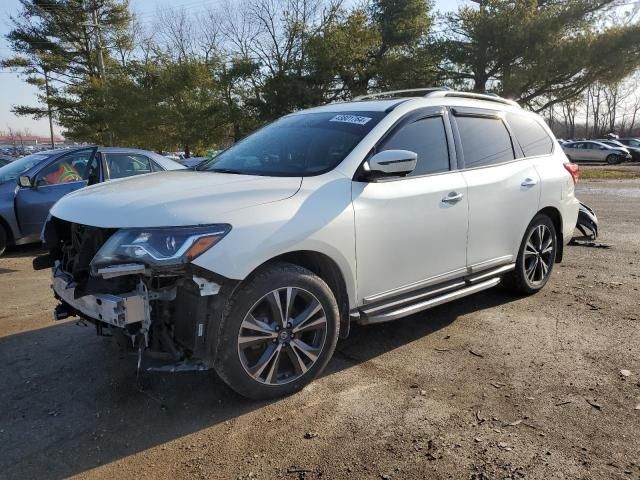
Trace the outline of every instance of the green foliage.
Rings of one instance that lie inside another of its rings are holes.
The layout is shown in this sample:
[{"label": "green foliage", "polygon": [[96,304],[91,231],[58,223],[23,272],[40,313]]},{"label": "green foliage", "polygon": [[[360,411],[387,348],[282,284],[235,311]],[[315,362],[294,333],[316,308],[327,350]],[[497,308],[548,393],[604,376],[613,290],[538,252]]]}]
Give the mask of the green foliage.
[{"label": "green foliage", "polygon": [[[613,0],[483,0],[480,5],[463,4],[456,11],[442,17],[443,25],[434,33],[430,0],[370,0],[364,5],[346,8],[337,0],[245,0],[216,17],[189,19],[183,10],[162,14],[154,36],[144,35],[130,14],[128,0],[22,0],[20,14],[10,19],[12,29],[6,37],[16,55],[1,62],[3,66],[19,69],[25,81],[39,88],[40,105],[14,106],[15,113],[39,117],[51,114],[70,139],[165,150],[186,149],[204,151],[236,141],[259,126],[292,111],[381,90],[446,85],[483,92],[494,91],[539,109],[574,97],[591,85],[615,83],[640,67],[640,27],[637,22],[601,20],[612,8]],[[96,30],[93,18],[94,5],[100,29]],[[104,61],[104,76],[99,65],[100,50]]]},{"label": "green foliage", "polygon": [[598,20],[613,4],[612,0],[577,0],[544,2],[537,0],[484,0],[479,8],[468,6],[446,16],[446,34],[440,38],[437,45],[444,59],[443,70],[448,78],[455,83],[469,86],[476,91],[494,91],[540,109],[573,97],[595,82],[622,78],[639,67],[640,27],[636,22],[623,25],[600,24]]}]

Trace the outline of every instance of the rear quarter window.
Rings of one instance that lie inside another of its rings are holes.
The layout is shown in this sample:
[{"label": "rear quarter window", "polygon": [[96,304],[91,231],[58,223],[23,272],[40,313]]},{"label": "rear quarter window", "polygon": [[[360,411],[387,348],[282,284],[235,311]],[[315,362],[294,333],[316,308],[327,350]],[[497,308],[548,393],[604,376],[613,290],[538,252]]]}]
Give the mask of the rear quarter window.
[{"label": "rear quarter window", "polygon": [[489,117],[457,116],[456,121],[462,146],[465,168],[472,168],[493,165],[510,161],[515,159],[511,138],[507,129],[501,119]]},{"label": "rear quarter window", "polygon": [[538,120],[530,116],[507,113],[506,118],[523,152],[525,157],[548,155],[552,153],[553,149],[553,141]]}]

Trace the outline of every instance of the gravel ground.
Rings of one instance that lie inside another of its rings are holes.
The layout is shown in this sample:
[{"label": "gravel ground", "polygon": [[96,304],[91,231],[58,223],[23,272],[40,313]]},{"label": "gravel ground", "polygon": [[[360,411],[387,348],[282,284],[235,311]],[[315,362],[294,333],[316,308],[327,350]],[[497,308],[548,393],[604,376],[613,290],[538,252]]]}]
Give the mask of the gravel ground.
[{"label": "gravel ground", "polygon": [[611,248],[567,247],[563,264],[556,265],[551,282],[539,295],[518,299],[497,288],[393,323],[354,329],[350,338],[342,342],[324,375],[298,395],[268,403],[249,402],[229,391],[213,373],[153,374],[135,375],[135,357],[120,357],[108,338],[96,338],[94,328],[74,321],[52,322],[48,272],[33,272],[30,265],[35,249],[16,248],[0,259],[0,478],[198,478],[317,479],[390,478],[394,479],[443,478],[463,479],[536,478],[640,479],[640,268],[640,181],[582,182],[579,196],[597,210],[602,233],[600,241]]}]

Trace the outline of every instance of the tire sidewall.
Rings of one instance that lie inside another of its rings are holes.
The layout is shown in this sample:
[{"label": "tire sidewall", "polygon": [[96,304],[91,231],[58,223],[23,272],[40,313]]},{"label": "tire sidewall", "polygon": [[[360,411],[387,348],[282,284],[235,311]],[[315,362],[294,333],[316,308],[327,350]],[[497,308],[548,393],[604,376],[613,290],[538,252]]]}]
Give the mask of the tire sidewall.
[{"label": "tire sidewall", "polygon": [[[234,390],[244,396],[255,399],[268,399],[287,395],[298,391],[310,382],[325,368],[335,349],[339,333],[339,310],[333,294],[325,282],[310,271],[292,264],[275,264],[256,276],[235,292],[229,302],[228,309],[223,318],[218,344],[215,368],[220,377]],[[294,381],[281,385],[267,385],[254,380],[246,371],[242,364],[238,351],[237,340],[242,322],[249,311],[265,294],[276,289],[285,287],[296,287],[306,290],[315,296],[324,309],[327,320],[327,330],[322,352],[313,366],[304,374]]]},{"label": "tire sidewall", "polygon": [[[536,215],[527,228],[520,247],[516,264],[516,274],[519,278],[521,286],[525,293],[534,293],[542,289],[546,284],[550,278],[553,270],[557,254],[557,233],[554,224],[548,216],[544,215]],[[542,282],[534,285],[530,283],[527,277],[525,269],[524,252],[526,244],[533,230],[543,223],[550,231],[552,236],[553,256],[549,271]]]}]

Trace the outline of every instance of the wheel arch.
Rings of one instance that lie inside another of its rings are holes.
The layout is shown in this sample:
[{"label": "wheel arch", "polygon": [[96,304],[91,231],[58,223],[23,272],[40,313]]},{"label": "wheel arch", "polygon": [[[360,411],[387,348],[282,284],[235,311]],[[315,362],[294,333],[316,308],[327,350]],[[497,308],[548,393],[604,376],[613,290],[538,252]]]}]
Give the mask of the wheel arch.
[{"label": "wheel arch", "polygon": [[262,270],[272,264],[279,262],[285,262],[300,266],[309,270],[320,277],[328,285],[335,297],[339,308],[340,316],[340,338],[346,338],[349,333],[350,322],[349,309],[349,296],[344,274],[337,263],[329,256],[323,253],[311,250],[298,250],[281,254],[264,262],[252,271],[243,282],[253,277],[257,272]]},{"label": "wheel arch", "polygon": [[564,245],[563,238],[563,225],[562,216],[559,210],[552,206],[547,206],[538,211],[537,215],[541,214],[546,216],[550,218],[554,225],[556,232],[557,247],[558,249],[555,262],[558,263],[562,262]]},{"label": "wheel arch", "polygon": [[7,236],[7,245],[13,245],[15,242],[15,238],[12,230],[8,222],[1,216],[0,217],[0,227],[4,228],[5,232]]}]

